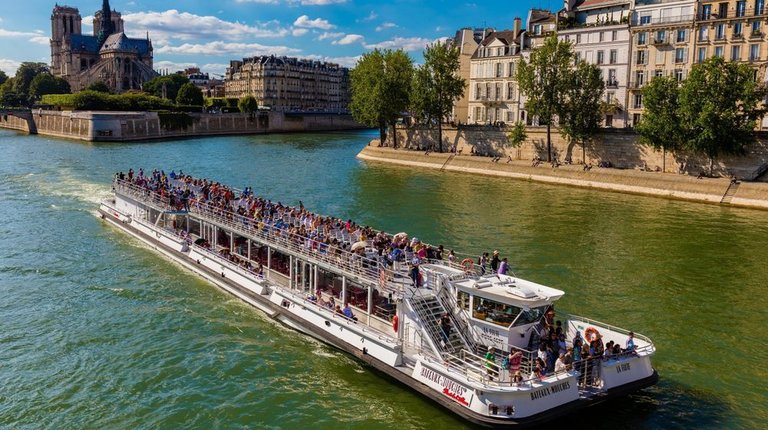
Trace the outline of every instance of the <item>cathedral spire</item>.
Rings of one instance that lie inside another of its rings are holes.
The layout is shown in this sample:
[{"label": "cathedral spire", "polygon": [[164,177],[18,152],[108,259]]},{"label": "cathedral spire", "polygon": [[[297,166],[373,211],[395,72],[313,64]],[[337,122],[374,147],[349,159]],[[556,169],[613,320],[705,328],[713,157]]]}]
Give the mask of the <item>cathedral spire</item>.
[{"label": "cathedral spire", "polygon": [[101,16],[100,29],[98,37],[99,45],[101,46],[110,34],[111,35],[114,31],[114,26],[112,22],[111,9],[109,4],[109,0],[103,0],[101,12]]}]

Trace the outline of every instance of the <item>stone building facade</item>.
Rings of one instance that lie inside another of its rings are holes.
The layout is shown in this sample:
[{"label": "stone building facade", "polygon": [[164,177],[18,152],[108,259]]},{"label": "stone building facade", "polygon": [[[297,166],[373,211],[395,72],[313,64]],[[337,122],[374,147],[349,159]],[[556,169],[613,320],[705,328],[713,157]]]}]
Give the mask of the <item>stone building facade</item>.
[{"label": "stone building facade", "polygon": [[124,32],[124,23],[119,12],[111,10],[108,0],[103,0],[102,9],[95,13],[93,23],[94,35],[82,34],[82,18],[77,8],[55,5],[51,16],[52,30],[50,42],[51,50],[51,73],[67,80],[73,92],[82,90],[97,81],[102,81],[114,92],[118,93],[133,89],[140,89],[143,83],[158,75],[153,69],[153,48],[149,38],[143,39],[128,38]]},{"label": "stone building facade", "polygon": [[349,70],[336,64],[305,59],[271,56],[258,56],[235,61],[231,61],[226,73],[224,83],[226,97],[238,98],[250,95],[255,97],[259,106],[281,111],[302,111],[347,112],[351,96],[350,91]]}]

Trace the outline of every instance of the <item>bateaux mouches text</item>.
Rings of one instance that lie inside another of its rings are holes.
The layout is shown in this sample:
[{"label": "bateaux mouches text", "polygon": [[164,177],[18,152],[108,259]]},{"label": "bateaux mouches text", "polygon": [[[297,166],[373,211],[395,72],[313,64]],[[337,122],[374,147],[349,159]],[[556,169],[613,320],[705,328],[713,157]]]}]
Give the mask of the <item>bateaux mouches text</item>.
[{"label": "bateaux mouches text", "polygon": [[441,385],[443,388],[443,394],[463,405],[468,406],[469,402],[466,398],[466,394],[469,390],[469,389],[455,382],[432,370],[422,366],[421,375],[422,376],[437,384]]},{"label": "bateaux mouches text", "polygon": [[531,400],[535,400],[543,398],[548,396],[554,394],[570,389],[570,381],[565,381],[560,383],[539,389],[530,393]]}]

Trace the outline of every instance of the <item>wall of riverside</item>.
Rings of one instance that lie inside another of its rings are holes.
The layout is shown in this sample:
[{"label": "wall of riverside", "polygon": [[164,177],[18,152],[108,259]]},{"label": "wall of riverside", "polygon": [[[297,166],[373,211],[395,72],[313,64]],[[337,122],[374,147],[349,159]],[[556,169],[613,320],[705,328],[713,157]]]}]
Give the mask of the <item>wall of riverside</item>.
[{"label": "wall of riverside", "polygon": [[[553,129],[551,135],[553,154],[560,162],[570,158],[575,163],[585,162],[596,166],[603,161],[610,162],[612,166],[624,169],[646,169],[677,173],[697,174],[708,169],[710,163],[705,157],[697,156],[684,152],[666,153],[638,143],[638,136],[632,132],[621,130],[606,130],[584,149],[579,145],[570,143]],[[454,147],[463,154],[475,153],[480,155],[499,156],[506,160],[508,156],[515,160],[533,160],[536,155],[543,160],[547,160],[546,127],[529,127],[526,132],[528,139],[518,148],[511,147],[507,136],[508,130],[499,127],[481,126],[443,127],[443,146],[445,151]],[[761,134],[757,142],[749,147],[747,155],[722,157],[715,160],[714,173],[723,176],[735,176],[749,180],[754,179],[760,171],[768,166],[768,135]],[[398,146],[424,150],[437,144],[437,129],[410,127],[398,127],[397,132]],[[391,146],[392,138],[391,133],[385,145]]]},{"label": "wall of riverside", "polygon": [[[304,114],[269,112],[251,115],[238,113],[217,114],[199,113],[188,114],[193,118],[193,124],[184,129],[168,129],[163,127],[158,112],[112,112],[32,110],[32,125],[37,127],[37,134],[89,141],[132,141],[217,135],[293,132],[346,130],[364,128],[349,115],[308,113]],[[2,115],[0,119],[0,127],[30,132],[27,121],[10,115]]]}]

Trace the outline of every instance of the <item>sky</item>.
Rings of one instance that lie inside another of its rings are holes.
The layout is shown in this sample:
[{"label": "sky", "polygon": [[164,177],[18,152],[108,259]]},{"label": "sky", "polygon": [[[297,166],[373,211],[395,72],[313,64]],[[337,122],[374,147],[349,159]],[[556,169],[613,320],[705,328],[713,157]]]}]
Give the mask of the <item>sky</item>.
[{"label": "sky", "polygon": [[[215,75],[224,74],[229,61],[257,55],[283,55],[334,62],[352,68],[362,54],[376,48],[403,48],[418,63],[425,45],[441,38],[453,36],[457,29],[464,27],[492,27],[498,29],[511,28],[514,17],[526,18],[528,9],[532,7],[554,9],[562,6],[562,0],[487,0],[483,1],[407,0],[372,1],[363,0],[110,0],[110,6],[121,13],[125,22],[125,31],[129,37],[151,37],[154,49],[154,65],[156,70],[174,72],[193,65]],[[5,7],[0,8],[0,69],[11,76],[23,60],[50,63],[51,12],[56,1],[42,0],[28,0],[17,3],[13,0],[0,0]],[[78,8],[83,19],[83,34],[92,34],[93,13],[101,8],[102,0],[66,0],[63,4]]]}]

